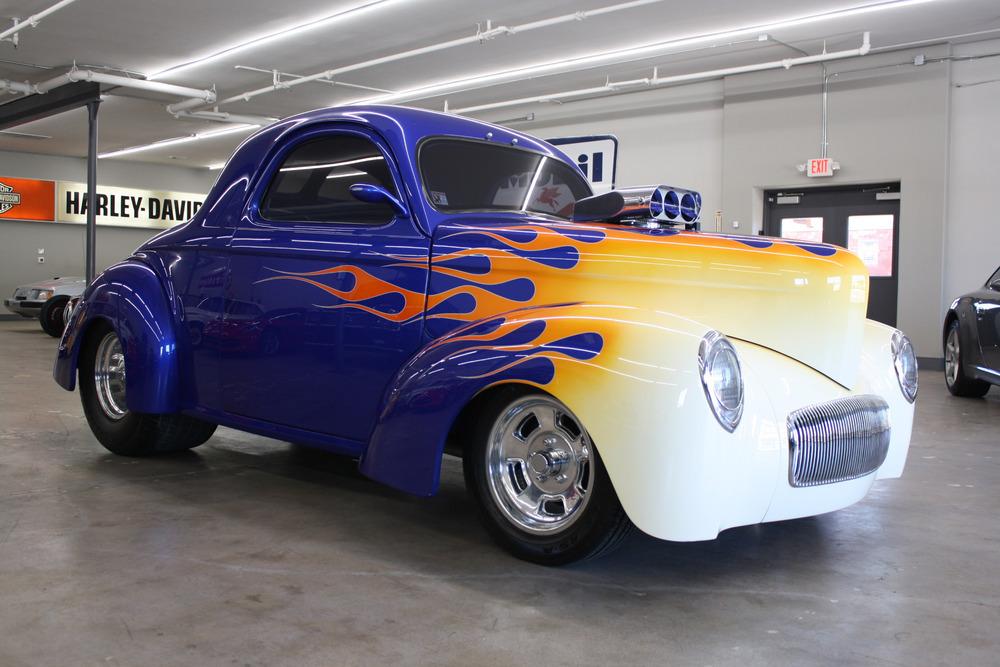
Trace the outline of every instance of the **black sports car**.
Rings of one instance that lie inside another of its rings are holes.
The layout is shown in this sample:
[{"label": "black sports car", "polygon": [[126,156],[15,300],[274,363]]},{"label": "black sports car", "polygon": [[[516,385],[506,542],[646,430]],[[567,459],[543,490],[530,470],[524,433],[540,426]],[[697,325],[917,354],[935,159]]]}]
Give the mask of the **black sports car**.
[{"label": "black sports car", "polygon": [[981,288],[958,298],[951,305],[945,319],[943,332],[946,384],[953,396],[980,397],[987,393],[991,384],[1000,385],[1000,268],[998,268]]}]

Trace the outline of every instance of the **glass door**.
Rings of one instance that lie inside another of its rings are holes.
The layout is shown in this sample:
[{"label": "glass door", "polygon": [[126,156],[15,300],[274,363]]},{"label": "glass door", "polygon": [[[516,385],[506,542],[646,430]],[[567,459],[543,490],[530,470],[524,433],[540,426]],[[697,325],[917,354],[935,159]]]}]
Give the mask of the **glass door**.
[{"label": "glass door", "polygon": [[796,191],[769,191],[765,197],[764,231],[766,235],[815,242],[820,241],[845,247],[857,254],[868,269],[871,277],[869,294],[868,317],[892,326],[896,325],[898,282],[898,248],[900,195],[898,182],[859,186],[805,189]]}]

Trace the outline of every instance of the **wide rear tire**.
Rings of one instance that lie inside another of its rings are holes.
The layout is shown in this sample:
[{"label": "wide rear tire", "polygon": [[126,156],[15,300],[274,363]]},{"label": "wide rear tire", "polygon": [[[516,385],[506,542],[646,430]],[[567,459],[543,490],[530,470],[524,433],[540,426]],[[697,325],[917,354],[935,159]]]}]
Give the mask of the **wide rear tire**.
[{"label": "wide rear tire", "polygon": [[951,394],[960,397],[982,397],[990,390],[990,384],[984,381],[968,377],[964,370],[964,355],[962,347],[959,321],[955,318],[950,325],[944,346],[946,386]]},{"label": "wide rear tire", "polygon": [[518,558],[545,565],[560,565],[601,556],[617,548],[634,527],[623,509],[598,453],[579,419],[563,404],[548,394],[518,390],[501,390],[486,399],[477,412],[475,425],[470,429],[463,453],[466,484],[478,503],[485,526],[496,542]]},{"label": "wide rear tire", "polygon": [[84,413],[94,435],[103,446],[113,453],[124,456],[147,456],[186,450],[200,445],[209,439],[216,429],[216,425],[181,414],[141,414],[128,410],[125,398],[125,359],[117,335],[109,325],[101,323],[89,331],[81,353],[79,367],[79,386]]}]

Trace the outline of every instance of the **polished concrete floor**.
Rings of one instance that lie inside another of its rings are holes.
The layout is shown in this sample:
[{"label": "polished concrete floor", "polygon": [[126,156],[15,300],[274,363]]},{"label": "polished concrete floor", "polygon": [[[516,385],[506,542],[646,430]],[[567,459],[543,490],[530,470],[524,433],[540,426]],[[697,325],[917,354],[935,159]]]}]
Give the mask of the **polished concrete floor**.
[{"label": "polished concrete floor", "polygon": [[879,483],[862,504],[819,518],[730,530],[711,543],[670,544],[637,535],[610,558],[562,569],[545,569],[512,559],[491,545],[464,491],[458,462],[447,462],[442,492],[431,500],[409,497],[364,480],[343,459],[224,429],[197,451],[157,461],[116,458],[98,446],[82,417],[77,395],[60,390],[49,377],[55,342],[29,321],[1,321],[0,326],[0,665],[557,665],[983,665],[1000,663],[1000,389],[983,401],[950,398],[938,373],[922,373],[914,441],[904,478]]}]

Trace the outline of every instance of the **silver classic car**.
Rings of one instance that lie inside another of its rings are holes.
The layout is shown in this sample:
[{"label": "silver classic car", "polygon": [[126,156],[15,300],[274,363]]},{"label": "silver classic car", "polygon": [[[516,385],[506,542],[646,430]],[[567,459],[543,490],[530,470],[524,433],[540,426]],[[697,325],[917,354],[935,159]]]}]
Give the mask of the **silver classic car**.
[{"label": "silver classic car", "polygon": [[54,278],[17,287],[10,298],[4,300],[4,304],[9,311],[27,318],[38,318],[44,331],[54,337],[60,337],[65,327],[64,311],[71,298],[80,296],[86,288],[86,280],[81,277],[54,277]]}]

